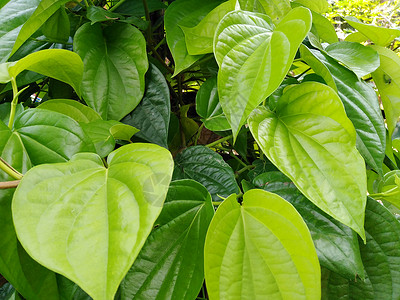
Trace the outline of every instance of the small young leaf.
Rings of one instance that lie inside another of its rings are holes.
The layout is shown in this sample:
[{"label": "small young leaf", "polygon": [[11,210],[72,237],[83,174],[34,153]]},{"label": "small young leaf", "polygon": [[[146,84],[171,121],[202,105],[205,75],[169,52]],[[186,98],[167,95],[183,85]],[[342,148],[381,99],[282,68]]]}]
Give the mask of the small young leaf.
[{"label": "small young leaf", "polygon": [[25,174],[14,195],[12,206],[13,218],[18,237],[26,250],[34,259],[50,269],[65,276],[75,282],[94,299],[112,300],[121,281],[137,256],[152,228],[154,222],[161,211],[171,177],[173,166],[172,156],[166,149],[152,144],[130,144],[116,150],[107,157],[108,168],[104,167],[101,158],[95,154],[84,153],[78,154],[70,161],[66,163],[40,165],[33,168]]},{"label": "small young leaf", "polygon": [[355,147],[356,139],[356,133],[351,122],[347,117],[342,103],[334,90],[320,83],[306,82],[288,89],[280,99],[275,112],[270,111],[264,107],[257,108],[251,115],[248,122],[251,132],[262,150],[268,158],[272,162],[286,175],[292,180],[303,194],[322,210],[336,219],[355,230],[365,241],[364,225],[364,211],[366,200],[366,177],[365,163]]},{"label": "small young leaf", "polygon": [[321,295],[320,280],[320,268],[316,252],[308,229],[301,217],[291,204],[275,194],[260,190],[250,190],[244,194],[242,205],[237,202],[236,195],[231,195],[220,205],[211,223],[207,234],[205,248],[205,274],[207,289],[211,299],[301,299],[320,299]]},{"label": "small young leaf", "polygon": [[142,299],[186,299],[190,300],[195,299],[204,280],[204,243],[208,227],[214,214],[210,195],[203,185],[191,180],[179,180],[171,183],[163,209],[156,222],[157,227],[150,235],[130,270],[121,284],[121,300]]}]

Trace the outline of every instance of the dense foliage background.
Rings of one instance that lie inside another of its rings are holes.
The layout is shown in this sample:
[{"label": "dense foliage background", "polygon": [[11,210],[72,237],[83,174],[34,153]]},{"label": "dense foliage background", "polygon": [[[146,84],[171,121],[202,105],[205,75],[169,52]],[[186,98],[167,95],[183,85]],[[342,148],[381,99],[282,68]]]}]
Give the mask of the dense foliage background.
[{"label": "dense foliage background", "polygon": [[54,300],[171,299],[400,299],[400,124],[399,2],[393,1],[259,0],[122,0],[118,1],[0,0],[0,277],[0,299]]}]

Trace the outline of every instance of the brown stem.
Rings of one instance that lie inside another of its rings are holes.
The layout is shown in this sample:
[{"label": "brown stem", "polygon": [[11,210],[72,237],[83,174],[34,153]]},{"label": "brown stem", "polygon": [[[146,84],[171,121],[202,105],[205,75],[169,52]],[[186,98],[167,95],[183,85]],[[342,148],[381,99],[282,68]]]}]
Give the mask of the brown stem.
[{"label": "brown stem", "polygon": [[20,180],[16,180],[14,181],[0,182],[0,189],[5,189],[16,188],[20,182]]}]

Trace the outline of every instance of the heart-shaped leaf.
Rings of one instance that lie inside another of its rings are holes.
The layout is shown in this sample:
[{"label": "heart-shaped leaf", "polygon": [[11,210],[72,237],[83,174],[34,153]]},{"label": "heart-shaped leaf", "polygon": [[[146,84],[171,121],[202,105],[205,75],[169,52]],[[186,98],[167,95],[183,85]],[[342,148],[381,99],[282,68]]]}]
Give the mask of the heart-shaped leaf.
[{"label": "heart-shaped leaf", "polygon": [[185,40],[185,36],[181,26],[190,27],[194,27],[211,11],[225,1],[221,0],[209,1],[185,0],[178,0],[180,1],[175,1],[169,5],[164,18],[167,43],[174,59],[175,67],[173,76],[174,76],[189,67],[199,59],[203,56],[201,55],[190,55],[188,52]]},{"label": "heart-shaped leaf", "polygon": [[370,24],[365,24],[359,21],[357,18],[349,16],[349,17],[344,18],[350,25],[361,33],[376,44],[384,47],[389,45],[395,38],[400,36],[400,29],[395,29],[375,26]]},{"label": "heart-shaped leaf", "polygon": [[385,124],[380,110],[379,103],[376,93],[370,85],[362,81],[352,72],[327,55],[317,50],[310,50],[302,44],[300,50],[302,58],[309,64],[318,75],[322,76],[327,84],[337,91],[345,107],[347,115],[352,122],[356,130],[357,136],[357,148],[368,164],[376,171],[383,176],[382,165],[385,154],[386,136]]},{"label": "heart-shaped leaf", "polygon": [[400,75],[398,71],[400,67],[400,59],[395,52],[383,47],[377,46],[369,46],[379,53],[380,65],[376,71],[372,73],[373,79],[379,91],[384,108],[387,125],[389,133],[390,140],[396,127],[397,122],[400,116]]},{"label": "heart-shaped leaf", "polygon": [[[171,183],[163,209],[156,222],[157,227],[150,235],[130,270],[121,285],[121,300],[142,299],[195,299],[204,280],[204,243],[208,227],[214,214],[210,195],[203,185],[191,180],[179,180]],[[176,277],[171,274],[178,274]]]},{"label": "heart-shaped leaf", "polygon": [[7,61],[10,55],[22,26],[29,18],[34,12],[41,0],[13,0],[15,1],[10,1],[1,8],[0,13],[0,45],[1,43],[0,52],[0,63]]},{"label": "heart-shaped leaf", "polygon": [[259,0],[259,1],[265,12],[272,20],[275,24],[279,23],[287,13],[291,10],[290,1],[288,0]]},{"label": "heart-shaped leaf", "polygon": [[205,81],[201,86],[196,95],[196,110],[199,116],[201,117],[205,127],[212,131],[225,131],[230,129],[230,126],[222,110],[219,100],[217,86],[217,77],[212,77]]},{"label": "heart-shaped leaf", "polygon": [[385,207],[373,199],[369,198],[367,202],[366,210],[365,227],[367,239],[367,244],[360,243],[361,255],[366,273],[366,277],[365,281],[357,280],[347,280],[332,272],[323,272],[323,286],[325,286],[324,299],[330,300],[343,299],[355,300],[364,299],[368,300],[387,299],[399,299],[400,295],[400,282],[399,278],[400,262],[400,223]]},{"label": "heart-shaped leaf", "polygon": [[301,215],[309,228],[318,256],[321,265],[342,276],[348,279],[354,279],[357,275],[364,279],[364,268],[361,259],[357,234],[351,229],[326,214],[311,203],[308,199],[304,197],[291,181],[290,179],[280,172],[267,172],[256,177],[253,182],[256,187],[275,193],[291,203]]},{"label": "heart-shaped leaf", "polygon": [[205,274],[207,289],[210,299],[300,299],[320,299],[320,268],[316,252],[308,229],[301,217],[291,204],[275,194],[260,190],[250,190],[244,194],[241,206],[236,199],[236,195],[231,195],[220,205],[211,223],[207,234],[205,248]]},{"label": "heart-shaped leaf", "polygon": [[140,31],[134,27],[128,24],[116,23],[103,29],[99,23],[92,25],[86,23],[79,28],[74,37],[74,49],[81,57],[84,62],[84,69],[82,85],[82,91],[83,97],[88,105],[101,115],[104,120],[120,120],[135,108],[143,97],[145,86],[145,74],[148,68],[148,64],[145,39]]},{"label": "heart-shaped leaf", "polygon": [[288,71],[292,63],[299,46],[311,28],[311,14],[309,10],[301,6],[290,11],[275,29],[269,17],[263,14],[240,11],[235,11],[227,14],[218,25],[214,41],[214,53],[220,69],[218,75],[218,88],[219,100],[233,132],[234,138],[238,134],[240,127],[246,122],[248,115],[280,85]]},{"label": "heart-shaped leaf", "polygon": [[344,41],[336,43],[330,45],[325,48],[326,53],[333,58],[338,61],[342,63],[355,73],[360,78],[369,74],[376,70],[380,64],[379,56],[377,52],[373,48],[364,46],[359,43],[349,42]]},{"label": "heart-shaped leaf", "polygon": [[355,147],[356,135],[353,125],[346,115],[343,105],[334,90],[323,84],[312,82],[306,82],[288,89],[279,100],[275,113],[264,107],[256,108],[249,119],[249,127],[258,144],[267,157],[286,175],[292,180],[304,195],[325,212],[356,231],[365,240],[364,225],[364,211],[366,200],[366,174],[365,163]]},{"label": "heart-shaped leaf", "polygon": [[176,156],[175,161],[174,179],[192,179],[200,183],[205,186],[211,195],[214,201],[221,201],[220,197],[227,197],[233,193],[237,193],[239,191],[232,168],[225,162],[221,156],[212,150],[204,146],[194,146],[186,149]]},{"label": "heart-shaped leaf", "polygon": [[12,206],[13,218],[18,237],[24,247],[33,258],[50,269],[65,276],[75,282],[93,298],[112,300],[121,281],[137,256],[161,210],[172,174],[173,162],[170,153],[164,148],[150,144],[131,144],[122,147],[111,153],[107,158],[108,168],[105,168],[99,156],[95,154],[79,154],[66,163],[42,165],[33,168],[24,176],[15,193]]},{"label": "heart-shaped leaf", "polygon": [[170,94],[168,85],[162,73],[152,64],[150,64],[149,70],[146,75],[146,88],[144,96],[142,100],[136,108],[121,120],[122,123],[128,124],[140,130],[136,135],[136,136],[152,143],[154,143],[167,148],[168,144],[168,129],[169,127],[171,106],[170,101]]}]

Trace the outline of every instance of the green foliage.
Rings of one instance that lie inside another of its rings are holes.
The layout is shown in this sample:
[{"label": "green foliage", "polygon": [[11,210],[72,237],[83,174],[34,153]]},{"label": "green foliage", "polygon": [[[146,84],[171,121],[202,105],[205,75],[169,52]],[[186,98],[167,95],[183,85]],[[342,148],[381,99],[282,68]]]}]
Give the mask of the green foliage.
[{"label": "green foliage", "polygon": [[[396,2],[303,0],[118,0],[52,1],[0,0],[0,225],[2,232],[0,247],[0,299],[54,300],[205,299],[398,299],[400,295],[400,200],[400,61],[396,49],[400,33],[393,8]],[[343,29],[356,30],[347,37],[336,35],[338,23]],[[381,16],[385,10],[390,12],[384,22]]]}]

